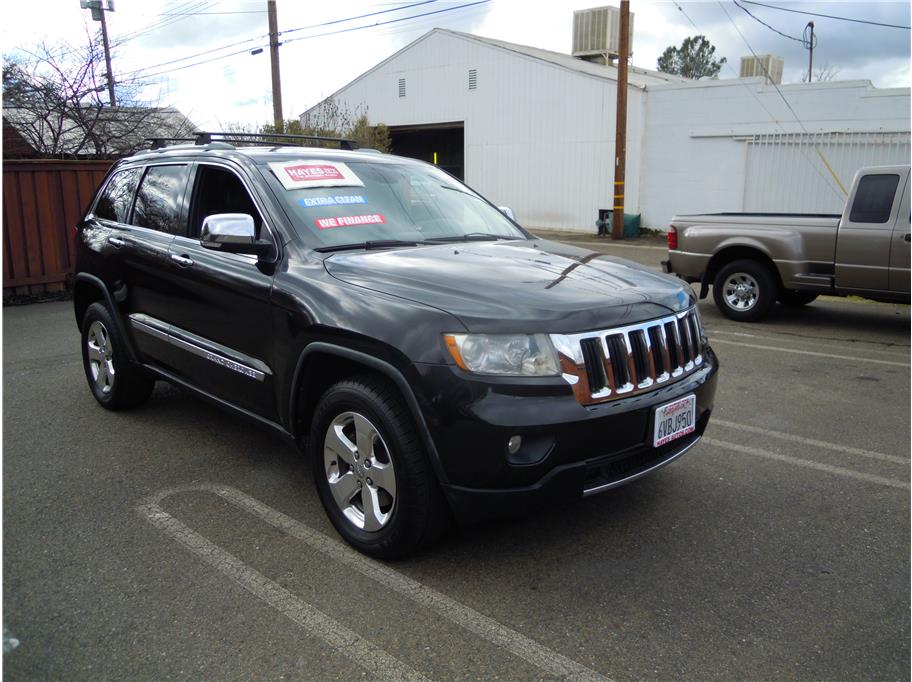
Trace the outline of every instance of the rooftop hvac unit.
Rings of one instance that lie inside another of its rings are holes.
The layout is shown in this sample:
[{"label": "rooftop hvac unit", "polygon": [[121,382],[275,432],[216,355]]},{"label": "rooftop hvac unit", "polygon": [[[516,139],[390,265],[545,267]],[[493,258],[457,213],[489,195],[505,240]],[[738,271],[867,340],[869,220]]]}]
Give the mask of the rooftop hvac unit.
[{"label": "rooftop hvac unit", "polygon": [[744,78],[749,77],[765,77],[768,84],[781,84],[784,64],[784,60],[776,55],[765,55],[741,57],[740,77]]},{"label": "rooftop hvac unit", "polygon": [[[574,11],[573,18],[573,29],[572,56],[589,60],[601,58],[606,60],[610,58],[616,58],[619,53],[620,19],[620,11],[618,7],[607,6]],[[634,14],[630,12],[629,35],[630,54],[632,54],[632,45],[634,30]]]}]

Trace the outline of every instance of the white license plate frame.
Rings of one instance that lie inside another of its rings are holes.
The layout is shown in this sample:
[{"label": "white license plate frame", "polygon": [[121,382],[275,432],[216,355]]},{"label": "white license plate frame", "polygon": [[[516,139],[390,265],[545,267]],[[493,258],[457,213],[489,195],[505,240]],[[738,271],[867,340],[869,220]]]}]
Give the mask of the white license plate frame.
[{"label": "white license plate frame", "polygon": [[696,427],[696,394],[691,394],[659,406],[654,410],[653,429],[653,447],[660,447],[694,432]]}]

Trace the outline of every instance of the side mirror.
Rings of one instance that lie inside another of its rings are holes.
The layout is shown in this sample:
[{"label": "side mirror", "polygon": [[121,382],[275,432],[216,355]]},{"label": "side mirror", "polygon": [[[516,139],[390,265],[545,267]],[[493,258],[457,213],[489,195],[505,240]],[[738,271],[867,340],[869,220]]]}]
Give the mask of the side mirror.
[{"label": "side mirror", "polygon": [[510,207],[504,206],[499,206],[498,209],[511,220],[516,221],[515,215],[513,211]]},{"label": "side mirror", "polygon": [[273,246],[271,241],[256,241],[254,218],[247,214],[233,213],[211,214],[204,219],[200,236],[200,243],[203,247],[228,253],[249,254],[259,256],[267,255],[271,251]]}]

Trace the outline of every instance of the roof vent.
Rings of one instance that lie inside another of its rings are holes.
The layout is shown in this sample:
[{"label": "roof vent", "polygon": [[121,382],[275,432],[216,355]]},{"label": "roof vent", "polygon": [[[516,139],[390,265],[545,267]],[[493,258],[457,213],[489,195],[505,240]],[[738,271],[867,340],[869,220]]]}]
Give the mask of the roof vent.
[{"label": "roof vent", "polygon": [[477,69],[469,69],[468,74],[468,89],[471,90],[477,89]]},{"label": "roof vent", "polygon": [[398,81],[398,96],[403,99],[406,95],[406,82],[405,78],[400,78]]},{"label": "roof vent", "polygon": [[[604,63],[617,58],[619,53],[620,9],[614,5],[574,11],[573,20],[572,56],[589,61]],[[629,35],[630,54],[632,55],[634,28],[634,13],[630,12]]]}]

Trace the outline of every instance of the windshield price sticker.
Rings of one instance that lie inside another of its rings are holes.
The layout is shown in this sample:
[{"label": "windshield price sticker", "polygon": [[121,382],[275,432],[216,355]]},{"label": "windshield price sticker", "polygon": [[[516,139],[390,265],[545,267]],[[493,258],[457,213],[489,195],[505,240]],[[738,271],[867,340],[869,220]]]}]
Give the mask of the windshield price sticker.
[{"label": "windshield price sticker", "polygon": [[363,182],[344,163],[319,160],[312,161],[270,162],[269,166],[286,189],[290,190],[314,187],[363,186]]},{"label": "windshield price sticker", "polygon": [[367,204],[368,202],[366,197],[359,195],[338,195],[334,196],[329,196],[307,197],[299,199],[299,204],[305,207],[314,207],[338,205]]},{"label": "windshield price sticker", "polygon": [[381,224],[387,223],[384,216],[380,214],[370,214],[366,215],[342,216],[335,217],[319,218],[315,220],[316,226],[320,229],[327,229],[341,227],[366,225]]}]

